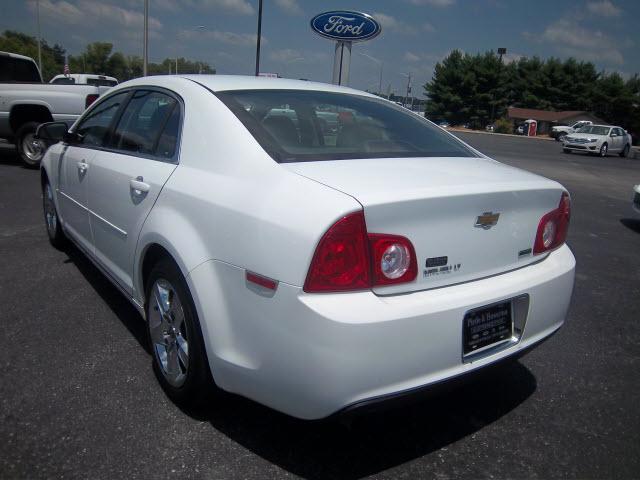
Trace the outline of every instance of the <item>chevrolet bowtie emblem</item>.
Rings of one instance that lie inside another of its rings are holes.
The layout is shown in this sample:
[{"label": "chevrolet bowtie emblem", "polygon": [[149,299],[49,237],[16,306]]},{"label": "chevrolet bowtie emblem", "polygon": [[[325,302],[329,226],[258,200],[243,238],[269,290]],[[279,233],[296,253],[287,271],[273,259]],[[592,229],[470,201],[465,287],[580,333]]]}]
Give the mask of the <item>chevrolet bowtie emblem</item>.
[{"label": "chevrolet bowtie emblem", "polygon": [[501,213],[485,212],[482,215],[478,216],[474,227],[482,228],[487,230],[496,225],[498,221],[500,214]]}]

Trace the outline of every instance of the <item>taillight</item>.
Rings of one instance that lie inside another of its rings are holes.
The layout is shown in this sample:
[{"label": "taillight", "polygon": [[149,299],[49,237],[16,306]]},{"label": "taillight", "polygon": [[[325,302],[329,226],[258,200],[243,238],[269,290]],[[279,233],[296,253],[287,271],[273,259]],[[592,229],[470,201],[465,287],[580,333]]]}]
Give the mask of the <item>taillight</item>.
[{"label": "taillight", "polygon": [[85,109],[89,107],[90,105],[96,101],[99,96],[98,94],[90,94],[86,96],[85,103]]},{"label": "taillight", "polygon": [[344,217],[336,222],[324,235],[317,246],[307,277],[304,288],[305,292],[349,291],[369,288],[371,283],[369,253],[364,216],[362,210]]},{"label": "taillight", "polygon": [[305,292],[338,292],[368,289],[380,285],[388,285],[413,281],[417,274],[417,263],[414,248],[409,240],[402,236],[379,234],[367,234],[363,211],[359,211],[344,217],[335,223],[324,235],[317,246],[304,286]]},{"label": "taillight", "polygon": [[533,254],[540,254],[556,248],[562,245],[566,240],[570,218],[570,199],[568,193],[563,192],[558,208],[544,215],[540,220],[537,231],[533,250]]},{"label": "taillight", "polygon": [[412,244],[407,238],[393,235],[375,234],[369,234],[369,237],[373,260],[373,281],[374,285],[387,285],[407,282],[415,279],[417,275],[417,264],[415,252]]}]

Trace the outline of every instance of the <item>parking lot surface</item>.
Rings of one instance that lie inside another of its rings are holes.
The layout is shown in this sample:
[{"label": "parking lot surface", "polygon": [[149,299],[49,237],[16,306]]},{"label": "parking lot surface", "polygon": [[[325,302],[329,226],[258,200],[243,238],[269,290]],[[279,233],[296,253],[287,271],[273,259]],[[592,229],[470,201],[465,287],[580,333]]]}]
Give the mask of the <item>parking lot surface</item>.
[{"label": "parking lot surface", "polygon": [[369,476],[376,478],[637,478],[640,474],[640,416],[637,412],[640,388],[640,225],[631,208],[632,185],[640,182],[640,161],[613,156],[606,158],[562,154],[558,143],[458,132],[463,139],[495,159],[561,181],[572,194],[573,210],[568,242],[577,259],[576,285],[567,323],[553,338],[520,360],[464,386],[404,408],[363,416],[348,424],[333,421],[312,423],[295,420],[239,397],[224,394],[203,411],[184,412],[166,398],[155,379],[145,341],[145,326],[133,308],[76,249],[59,252],[49,245],[41,216],[40,173],[20,167],[11,148],[0,144],[0,342],[0,478],[358,478]]}]

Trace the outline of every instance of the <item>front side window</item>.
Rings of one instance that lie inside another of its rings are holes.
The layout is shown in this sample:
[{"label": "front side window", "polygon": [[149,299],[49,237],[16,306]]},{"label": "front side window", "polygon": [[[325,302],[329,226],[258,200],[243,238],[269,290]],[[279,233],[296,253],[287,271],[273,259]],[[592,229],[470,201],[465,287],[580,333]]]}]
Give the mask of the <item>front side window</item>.
[{"label": "front side window", "polygon": [[[160,155],[166,158],[172,157],[175,150],[175,141],[177,137],[177,127],[179,123],[179,108],[178,103],[173,97],[156,91],[141,90],[135,92],[125,109],[115,130],[111,144],[112,148],[148,155],[155,155],[160,145],[161,151]],[[175,130],[174,137],[170,134]],[[170,144],[173,139],[173,145]]]},{"label": "front side window", "polygon": [[102,146],[106,140],[113,119],[129,92],[121,92],[109,97],[95,106],[82,120],[74,132],[79,135],[78,143],[87,146]]},{"label": "front side window", "polygon": [[234,112],[265,150],[278,162],[288,162],[372,158],[427,157],[471,157],[477,155],[461,142],[416,114],[385,100],[363,96],[319,91],[289,90],[240,90],[219,92],[217,96]]}]

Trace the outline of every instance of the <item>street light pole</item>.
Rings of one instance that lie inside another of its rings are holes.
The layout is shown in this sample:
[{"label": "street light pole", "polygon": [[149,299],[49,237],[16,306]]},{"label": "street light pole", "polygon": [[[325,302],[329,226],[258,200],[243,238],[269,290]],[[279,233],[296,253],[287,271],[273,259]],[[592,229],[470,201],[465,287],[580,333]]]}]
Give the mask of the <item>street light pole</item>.
[{"label": "street light pole", "polygon": [[42,68],[41,47],[41,38],[40,17],[39,12],[40,10],[39,5],[40,7],[40,2],[41,1],[37,0],[36,5],[36,17],[37,21],[38,43],[38,66],[41,74],[42,76]]},{"label": "street light pole", "polygon": [[259,0],[258,22],[257,31],[256,55],[255,72],[255,76],[259,76],[260,68],[260,58],[261,36],[262,13],[263,9],[263,0]]},{"label": "street light pole", "polygon": [[144,0],[144,21],[143,44],[143,76],[147,76],[148,72],[148,27],[149,5],[149,0]]}]

